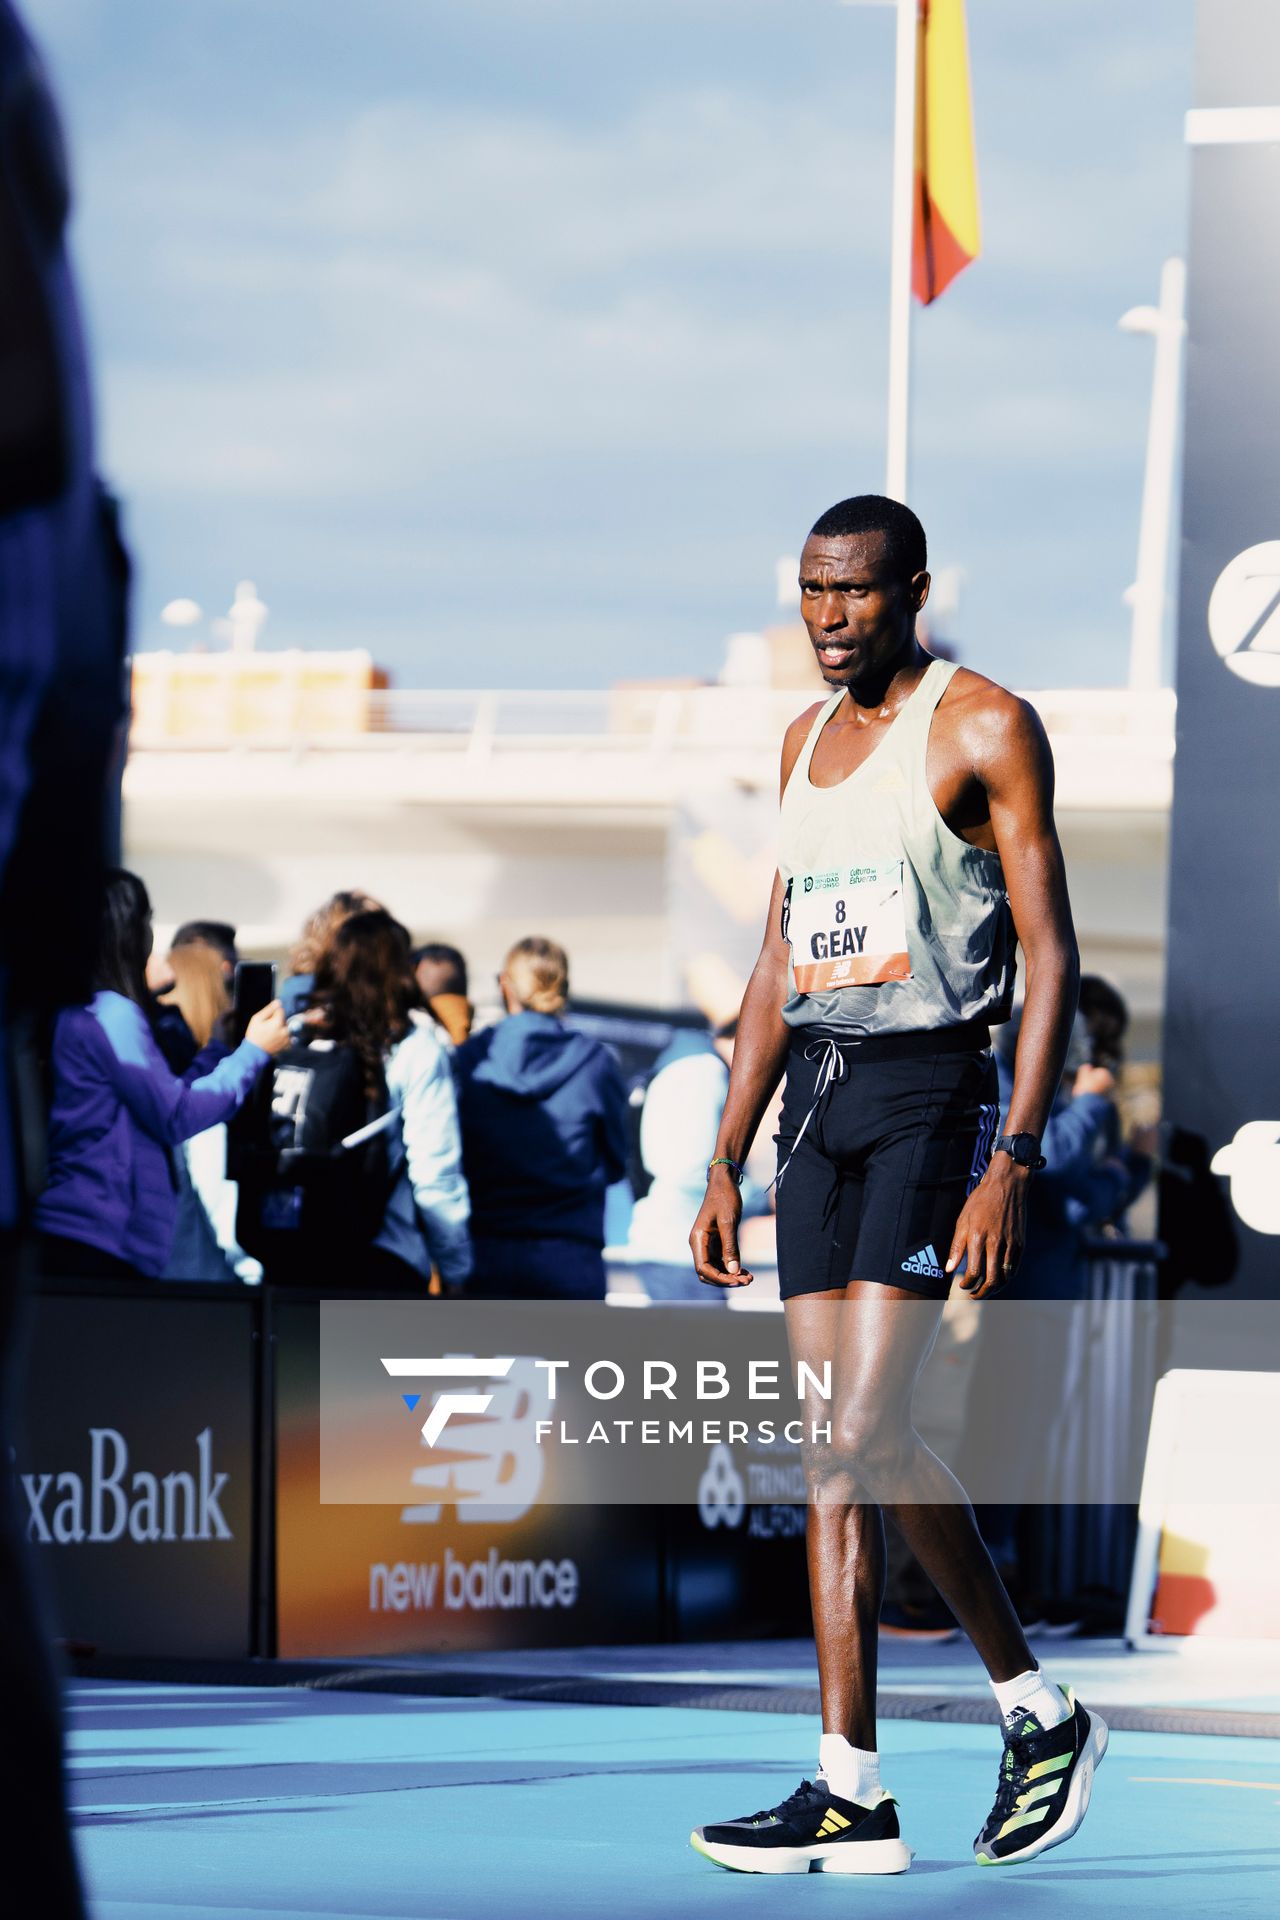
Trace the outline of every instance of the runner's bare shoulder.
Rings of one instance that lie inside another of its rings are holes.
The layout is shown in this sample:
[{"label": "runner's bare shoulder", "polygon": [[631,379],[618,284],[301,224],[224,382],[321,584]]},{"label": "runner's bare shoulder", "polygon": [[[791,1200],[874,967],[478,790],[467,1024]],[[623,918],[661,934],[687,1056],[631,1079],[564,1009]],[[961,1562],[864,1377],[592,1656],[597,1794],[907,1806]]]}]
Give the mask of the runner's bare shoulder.
[{"label": "runner's bare shoulder", "polygon": [[781,757],[780,793],[784,793],[794,767],[816,718],[823,709],[826,701],[816,701],[789,723],[784,738]]},{"label": "runner's bare shoulder", "polygon": [[1047,752],[1047,737],[1040,717],[1032,703],[972,669],[957,668],[937,711],[937,725],[948,745],[961,754],[979,776],[1009,760],[1027,757],[1038,763]]}]

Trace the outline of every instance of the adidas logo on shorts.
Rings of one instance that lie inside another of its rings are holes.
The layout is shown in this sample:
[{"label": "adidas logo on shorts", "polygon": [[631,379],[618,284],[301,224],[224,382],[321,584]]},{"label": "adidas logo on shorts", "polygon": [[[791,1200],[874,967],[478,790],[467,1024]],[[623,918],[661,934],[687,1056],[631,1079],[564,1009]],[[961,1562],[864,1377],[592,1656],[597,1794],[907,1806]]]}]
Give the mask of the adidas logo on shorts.
[{"label": "adidas logo on shorts", "polygon": [[902,1271],[919,1274],[941,1280],[946,1277],[939,1263],[937,1253],[931,1243],[901,1263]]}]

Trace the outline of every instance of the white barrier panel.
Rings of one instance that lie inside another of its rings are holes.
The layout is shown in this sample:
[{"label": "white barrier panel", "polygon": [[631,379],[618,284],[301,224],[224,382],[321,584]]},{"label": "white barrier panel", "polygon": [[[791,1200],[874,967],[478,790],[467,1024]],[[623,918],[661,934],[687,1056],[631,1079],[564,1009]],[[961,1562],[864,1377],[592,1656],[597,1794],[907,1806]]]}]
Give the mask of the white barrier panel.
[{"label": "white barrier panel", "polygon": [[1237,1639],[1280,1638],[1280,1373],[1180,1369],[1165,1373],[1156,1387],[1139,1508],[1139,1527],[1126,1621],[1126,1638],[1132,1646],[1167,1644],[1169,1636],[1203,1636]]}]

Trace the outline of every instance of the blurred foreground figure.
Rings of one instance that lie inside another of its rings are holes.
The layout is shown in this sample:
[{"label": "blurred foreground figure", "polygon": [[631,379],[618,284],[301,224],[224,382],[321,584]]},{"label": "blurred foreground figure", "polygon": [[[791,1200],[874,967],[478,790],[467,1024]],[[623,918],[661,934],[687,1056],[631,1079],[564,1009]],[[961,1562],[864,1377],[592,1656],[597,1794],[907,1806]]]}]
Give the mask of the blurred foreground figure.
[{"label": "blurred foreground figure", "polygon": [[[64,241],[69,195],[57,115],[38,58],[7,0],[0,0],[0,572],[0,1211],[0,1421],[10,1422],[17,1298],[25,1260],[30,1204],[38,1182],[41,1132],[31,1035],[38,1021],[86,993],[96,936],[106,844],[116,817],[107,782],[122,722],[127,562],[118,540],[113,507],[93,477],[87,377]],[[0,1476],[0,1695],[6,1711],[0,1750],[0,1814],[9,1880],[21,1861],[37,1879],[41,1920],[78,1920],[84,1911],[64,1807],[56,1688],[30,1594],[11,1475]]]}]

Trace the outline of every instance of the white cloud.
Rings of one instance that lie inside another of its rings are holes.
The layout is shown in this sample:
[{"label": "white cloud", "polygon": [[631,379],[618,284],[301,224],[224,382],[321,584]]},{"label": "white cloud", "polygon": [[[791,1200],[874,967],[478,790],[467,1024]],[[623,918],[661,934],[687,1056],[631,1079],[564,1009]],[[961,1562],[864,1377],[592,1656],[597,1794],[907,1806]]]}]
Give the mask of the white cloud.
[{"label": "white cloud", "polygon": [[[696,499],[722,564],[738,567],[748,537],[790,546],[812,494],[877,473],[882,435],[888,190],[887,36],[816,0],[778,0],[778,6],[609,0],[620,32],[665,34],[670,56],[624,90],[599,65],[603,29],[590,7],[492,0],[493,34],[535,23],[567,82],[437,78],[431,65],[447,12],[378,0],[365,24],[404,57],[344,76],[333,49],[338,13],[314,0],[315,43],[248,64],[248,6],[148,14],[134,59],[79,71],[80,244],[97,336],[108,464],[146,526],[182,550],[183,592],[207,523],[225,552],[267,544],[282,566],[272,605],[303,604],[323,566],[328,618],[379,550],[417,620],[429,528],[435,593],[465,544],[457,501],[518,499],[538,507],[525,565],[542,598],[528,613],[549,628],[597,497],[618,502],[586,587],[601,618],[620,572],[645,605],[715,597],[686,546],[689,502]],[[1044,512],[1066,513],[1116,577],[1129,566],[1129,531],[1114,526],[1116,489],[1132,488],[1134,520],[1149,375],[1140,350],[1114,333],[1122,307],[1151,296],[1159,259],[1177,233],[1182,181],[1176,33],[1142,65],[1150,23],[1096,0],[1027,9],[1024,0],[976,0],[971,9],[985,234],[985,255],[917,325],[917,471],[941,524],[939,557],[967,564],[978,608],[1001,545],[1040,549]],[[45,0],[69,45],[108,48],[113,14],[98,0]],[[687,51],[681,20],[734,35],[721,62]],[[771,70],[786,18],[790,66]]]}]

